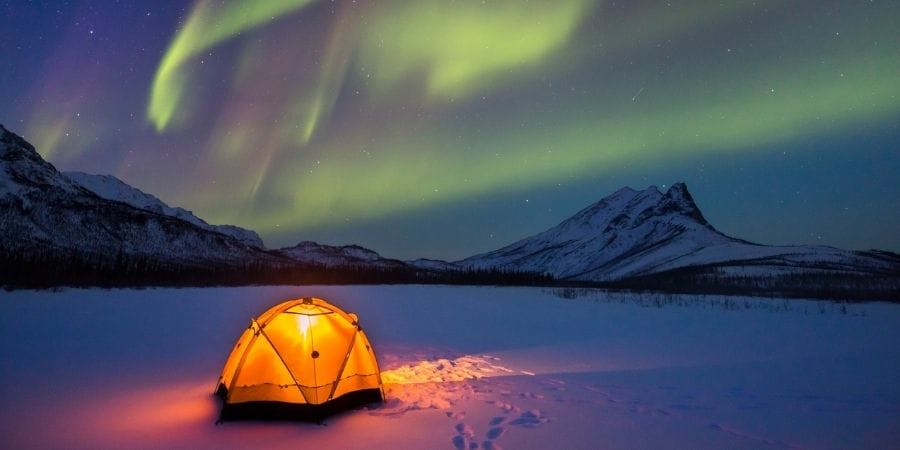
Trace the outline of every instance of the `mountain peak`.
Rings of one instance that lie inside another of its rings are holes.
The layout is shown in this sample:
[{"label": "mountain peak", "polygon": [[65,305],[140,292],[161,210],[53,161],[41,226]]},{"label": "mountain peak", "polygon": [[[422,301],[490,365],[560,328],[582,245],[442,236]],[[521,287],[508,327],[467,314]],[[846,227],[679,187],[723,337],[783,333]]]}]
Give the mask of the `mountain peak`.
[{"label": "mountain peak", "polygon": [[613,197],[626,196],[633,195],[638,192],[636,190],[628,186],[626,186],[619,189],[613,193],[608,196],[606,198]]},{"label": "mountain peak", "polygon": [[663,194],[657,186],[652,185],[642,190],[636,190],[629,187],[624,187],[583,209],[561,223],[554,230],[547,230],[551,234],[570,237],[582,236],[586,233],[606,232],[611,230],[632,229],[650,221],[674,221],[686,226],[699,225],[702,229],[710,227],[695,203],[685,184],[679,181],[673,185]]},{"label": "mountain peak", "polygon": [[51,187],[70,193],[86,193],[80,186],[61,176],[54,166],[43,159],[31,144],[20,136],[10,131],[0,124],[0,196],[12,194],[21,194],[26,191],[45,190]]},{"label": "mountain peak", "polygon": [[693,200],[691,195],[685,183],[683,182],[676,182],[669,187],[665,194],[667,197],[681,201],[685,201],[689,202],[693,205]]},{"label": "mountain peak", "polygon": [[704,225],[709,225],[698,207],[684,182],[675,182],[666,192],[660,205],[668,211],[677,211],[694,219]]},{"label": "mountain peak", "polygon": [[684,183],[679,181],[663,192],[656,186],[651,186],[639,191],[629,188],[623,188],[580,211],[555,227],[492,252],[474,256],[458,262],[462,266],[483,268],[502,266],[523,270],[549,272],[560,278],[583,279],[600,279],[611,278],[647,269],[642,264],[646,261],[642,256],[671,250],[678,254],[731,242],[730,238],[721,234],[707,223]]},{"label": "mountain peak", "polygon": [[[714,277],[757,275],[772,270],[780,274],[790,270],[805,274],[827,271],[846,271],[850,266],[853,272],[883,273],[897,267],[896,256],[808,246],[779,247],[751,244],[722,234],[706,221],[684,182],[676,182],[662,194],[654,185],[640,191],[623,188],[595,203],[554,227],[499,249],[455,262],[460,267],[487,269],[519,270],[548,273],[559,279],[586,281],[602,281],[619,280],[686,269],[697,270],[714,270]],[[721,265],[726,271],[715,271]]]},{"label": "mountain peak", "polygon": [[[238,267],[248,261],[283,262],[282,258],[263,251],[219,230],[207,229],[202,221],[192,222],[177,216],[166,214],[166,206],[153,197],[160,207],[158,211],[143,208],[127,202],[130,198],[118,196],[128,194],[147,199],[152,198],[110,176],[97,176],[92,179],[109,190],[99,189],[99,194],[62,173],[43,159],[27,141],[0,125],[0,210],[4,211],[3,223],[4,231],[0,244],[0,258],[20,254],[41,256],[40,260],[61,263],[71,260],[88,261],[116,261],[117,255],[167,267],[206,267],[217,264],[230,267]],[[88,179],[87,174],[74,174],[75,178]]]},{"label": "mountain peak", "polygon": [[0,159],[11,161],[26,158],[35,162],[39,161],[43,162],[35,149],[30,143],[20,136],[15,133],[10,131],[0,124]]},{"label": "mountain peak", "polygon": [[675,183],[670,186],[669,191],[675,190],[678,191],[687,192],[687,188],[686,183],[685,183],[681,181]]}]

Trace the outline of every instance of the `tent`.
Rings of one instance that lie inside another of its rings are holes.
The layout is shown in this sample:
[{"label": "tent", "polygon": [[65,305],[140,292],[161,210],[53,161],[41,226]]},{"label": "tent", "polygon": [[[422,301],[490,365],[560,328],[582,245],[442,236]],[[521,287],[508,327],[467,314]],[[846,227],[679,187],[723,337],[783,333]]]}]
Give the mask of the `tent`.
[{"label": "tent", "polygon": [[354,313],[350,314],[320,298],[301,298],[284,302],[269,309],[253,320],[239,338],[225,364],[216,391],[224,400],[221,418],[225,420],[237,418],[317,419],[352,406],[383,400],[382,382],[374,352]]}]

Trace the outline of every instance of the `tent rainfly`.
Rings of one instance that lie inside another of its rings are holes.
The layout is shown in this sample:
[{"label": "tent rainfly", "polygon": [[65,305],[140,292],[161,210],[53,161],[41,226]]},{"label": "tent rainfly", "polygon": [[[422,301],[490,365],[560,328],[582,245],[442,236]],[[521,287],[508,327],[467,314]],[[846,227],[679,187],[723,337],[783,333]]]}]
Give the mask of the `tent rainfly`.
[{"label": "tent rainfly", "polygon": [[355,315],[348,313],[320,298],[302,298],[283,302],[269,309],[253,320],[238,340],[224,366],[216,391],[224,400],[221,418],[225,420],[240,418],[297,419],[318,419],[355,405],[382,401],[383,395],[381,378],[374,352]]}]

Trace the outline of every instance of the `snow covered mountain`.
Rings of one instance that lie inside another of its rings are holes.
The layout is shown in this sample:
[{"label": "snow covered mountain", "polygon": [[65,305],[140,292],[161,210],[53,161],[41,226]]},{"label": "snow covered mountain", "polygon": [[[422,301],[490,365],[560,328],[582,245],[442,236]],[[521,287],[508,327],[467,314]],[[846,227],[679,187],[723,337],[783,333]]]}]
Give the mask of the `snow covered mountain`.
[{"label": "snow covered mountain", "polygon": [[456,271],[461,270],[464,268],[456,264],[441,260],[422,258],[405,261],[408,264],[422,270],[445,271]]},{"label": "snow covered mountain", "polygon": [[[105,190],[90,183],[86,187],[80,183],[90,178],[75,175],[74,179],[59,172],[54,166],[42,159],[31,144],[0,125],[0,227],[3,231],[0,241],[0,257],[55,261],[73,254],[104,264],[119,257],[138,258],[158,264],[207,268],[220,265],[240,266],[249,261],[279,263],[282,258],[263,251],[247,242],[246,236],[238,237],[213,228],[201,221],[187,220],[163,208],[164,204],[158,202],[159,210],[154,210],[151,199],[139,197],[140,191],[125,188],[124,183],[105,180]],[[102,191],[99,196],[94,189]]]},{"label": "snow covered mountain", "polygon": [[328,267],[369,267],[383,269],[410,269],[409,265],[399,260],[385,258],[373,251],[357,245],[335,246],[320,244],[310,241],[304,241],[292,247],[287,247],[277,250],[276,253],[304,264],[316,264]]},{"label": "snow covered mountain", "polygon": [[580,281],[612,281],[661,273],[691,267],[715,267],[715,271],[733,276],[797,273],[900,274],[900,256],[891,253],[874,251],[858,252],[822,246],[769,246],[755,244],[721,234],[706,221],[684,183],[675,183],[663,194],[654,185],[642,191],[624,188],[578,212],[555,227],[497,250],[467,258],[455,263],[470,268],[496,268],[546,272],[558,279]]},{"label": "snow covered mountain", "polygon": [[[61,172],[43,159],[28,142],[0,126],[0,283],[17,283],[26,278],[34,285],[107,282],[156,283],[186,282],[241,283],[291,283],[301,279],[307,282],[384,282],[389,273],[391,282],[485,283],[524,284],[549,281],[533,275],[542,272],[562,281],[619,283],[622,287],[651,286],[661,289],[682,289],[686,284],[732,292],[739,288],[759,292],[761,282],[767,291],[793,289],[793,295],[851,295],[884,298],[884,293],[896,292],[900,275],[900,256],[889,252],[870,251],[858,252],[820,246],[764,246],[723,235],[707,222],[682,182],[662,193],[654,186],[639,192],[626,187],[575,214],[555,227],[495,251],[453,262],[425,259],[399,262],[357,245],[333,246],[306,241],[280,250],[266,250],[255,232],[227,225],[212,226],[182,208],[175,208],[111,176]],[[502,269],[472,273],[470,269]]]},{"label": "snow covered mountain", "polygon": [[264,248],[264,244],[256,232],[232,225],[211,225],[196,216],[191,212],[179,207],[171,207],[156,197],[131,186],[111,175],[101,175],[78,172],[63,172],[66,177],[104,199],[126,203],[136,208],[180,219],[207,230],[231,236],[249,245],[259,248]]},{"label": "snow covered mountain", "polygon": [[171,207],[154,196],[141,191],[112,176],[74,172],[62,173],[41,157],[29,143],[0,125],[0,230],[0,255],[4,264],[14,266],[19,259],[36,266],[46,262],[57,269],[76,254],[79,264],[109,268],[123,258],[172,267],[191,267],[212,270],[222,267],[247,267],[265,274],[268,268],[290,269],[313,265],[332,268],[351,267],[355,270],[386,269],[415,272],[420,269],[400,261],[381,257],[375,252],[356,245],[340,246],[321,245],[314,242],[302,242],[296,246],[279,250],[266,250],[259,236],[253,231],[229,225],[211,225],[182,208]]}]

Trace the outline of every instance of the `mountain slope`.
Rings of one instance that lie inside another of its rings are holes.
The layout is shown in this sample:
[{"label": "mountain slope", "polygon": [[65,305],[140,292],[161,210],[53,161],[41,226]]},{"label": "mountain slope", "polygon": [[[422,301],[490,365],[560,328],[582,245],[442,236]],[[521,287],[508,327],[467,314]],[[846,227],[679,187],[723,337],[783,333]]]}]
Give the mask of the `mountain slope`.
[{"label": "mountain slope", "polygon": [[367,267],[383,269],[413,269],[407,264],[398,260],[385,258],[373,251],[357,245],[335,246],[320,244],[310,241],[304,241],[292,247],[287,247],[277,250],[277,254],[305,264],[316,264],[328,267]]},{"label": "mountain slope", "polygon": [[71,180],[102,198],[126,203],[136,208],[146,210],[158,214],[170,216],[193,224],[201,228],[233,237],[253,247],[264,248],[264,244],[256,232],[232,225],[211,225],[196,216],[191,212],[179,207],[171,207],[156,197],[131,186],[111,175],[99,175],[80,172],[64,172],[63,174]]},{"label": "mountain slope", "polygon": [[455,264],[475,268],[497,268],[546,272],[559,279],[581,281],[611,281],[660,273],[688,267],[713,266],[732,275],[822,271],[867,274],[896,274],[900,265],[900,257],[886,252],[856,252],[821,246],[772,246],[758,245],[724,235],[707,223],[684,183],[675,183],[664,194],[654,186],[641,191],[624,188],[588,207],[550,229],[497,250],[464,259]]},{"label": "mountain slope", "polygon": [[445,271],[458,271],[462,269],[460,266],[446,261],[426,258],[419,258],[419,259],[404,261],[408,264],[422,270]]},{"label": "mountain slope", "polygon": [[153,261],[160,264],[208,268],[216,265],[239,266],[249,261],[276,263],[283,259],[258,249],[230,235],[210,230],[180,218],[136,207],[124,202],[106,199],[59,172],[49,163],[43,160],[29,143],[0,125],[0,229],[4,230],[0,244],[0,255],[9,258],[65,258],[73,254],[102,261],[113,260],[119,255]]},{"label": "mountain slope", "polygon": [[[275,276],[281,282],[293,280],[295,275],[328,277],[325,273],[316,272],[311,266],[324,267],[330,270],[350,269],[352,277],[367,271],[380,274],[389,269],[395,278],[406,272],[410,278],[421,269],[398,260],[383,258],[375,252],[356,245],[332,246],[303,241],[296,246],[272,251],[265,250],[256,232],[229,225],[211,225],[184,209],[171,207],[152,195],[143,192],[110,175],[94,175],[77,172],[61,173],[51,164],[43,160],[30,143],[0,126],[0,227],[3,231],[0,241],[0,257],[5,267],[16,267],[18,261],[27,262],[32,269],[43,265],[59,270],[71,261],[89,265],[91,272],[96,267],[104,267],[104,277],[116,278],[114,267],[123,259],[140,261],[146,272],[154,272],[153,267],[177,268],[181,267],[217,271],[223,268],[248,268],[256,272],[245,279],[264,279]],[[192,271],[188,270],[183,275],[190,278]],[[222,276],[236,281],[237,277]]]}]

